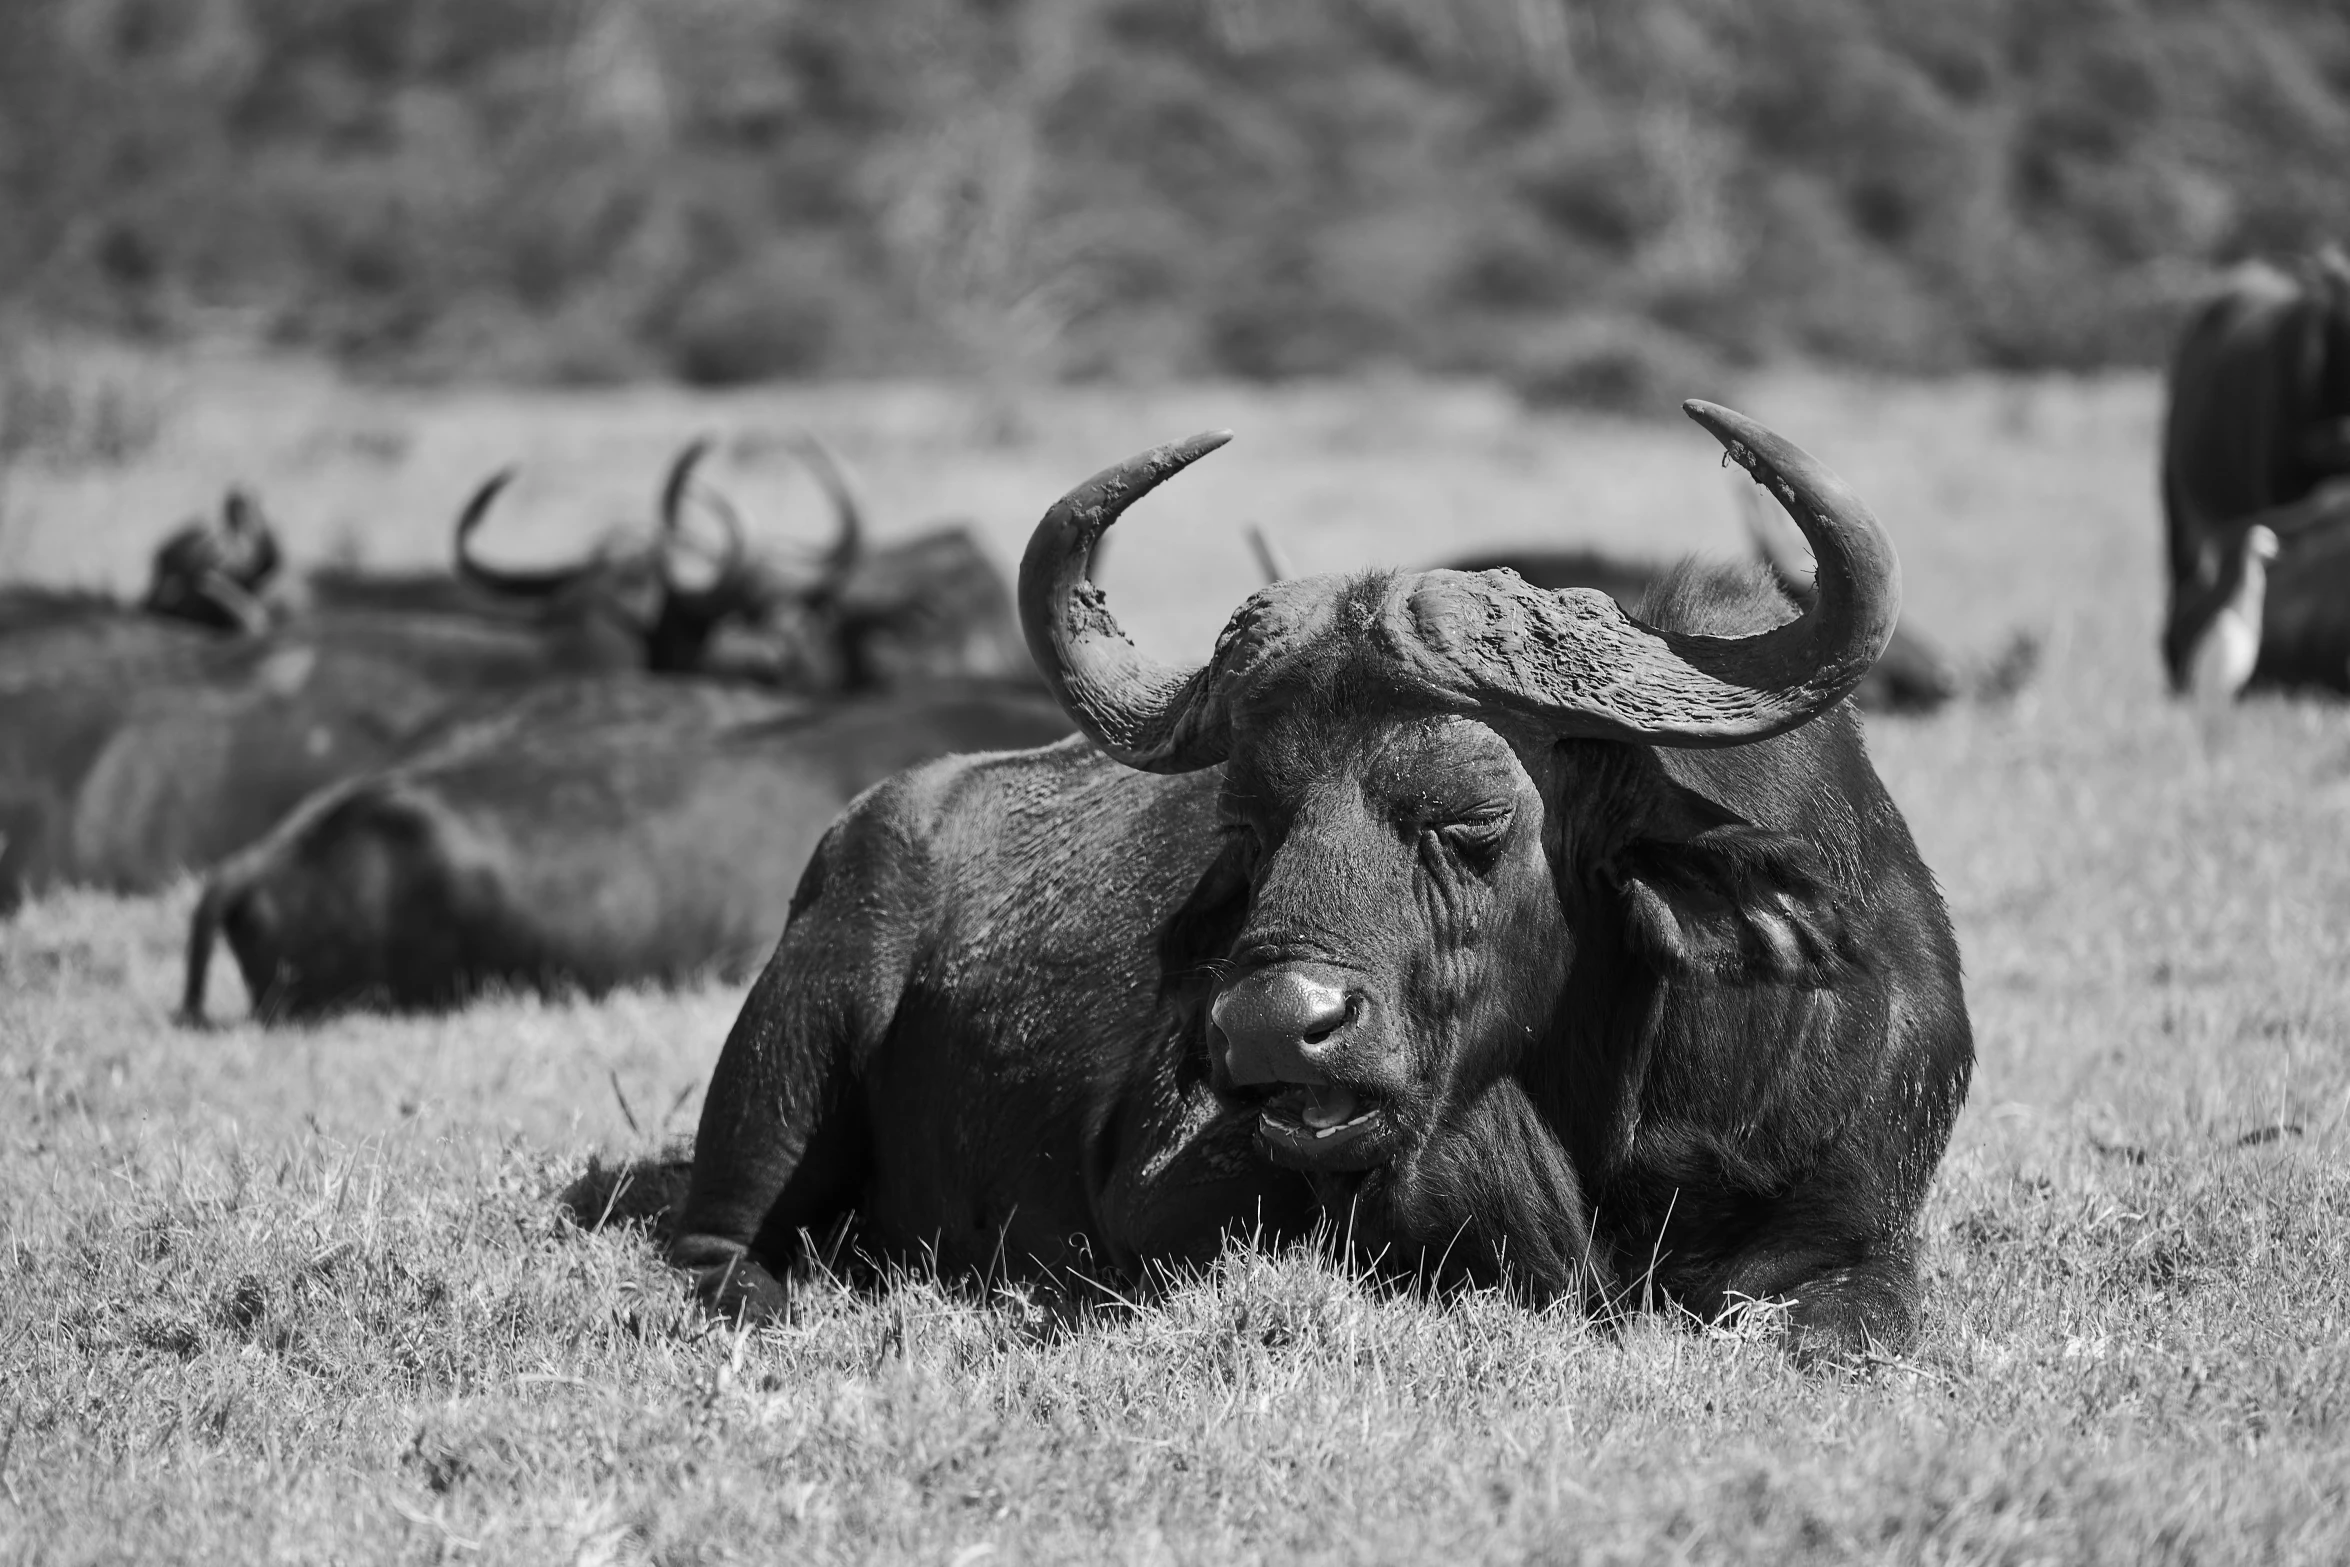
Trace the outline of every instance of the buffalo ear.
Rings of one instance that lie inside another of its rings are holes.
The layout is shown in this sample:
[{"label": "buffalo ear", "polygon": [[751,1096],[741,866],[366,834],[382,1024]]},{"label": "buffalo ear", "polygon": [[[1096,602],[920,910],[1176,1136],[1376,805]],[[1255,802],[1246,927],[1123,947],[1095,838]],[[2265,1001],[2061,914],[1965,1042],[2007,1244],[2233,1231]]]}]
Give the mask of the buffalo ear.
[{"label": "buffalo ear", "polygon": [[1617,744],[1600,770],[1605,782],[1586,807],[1581,832],[1584,861],[1601,885],[1619,895],[1630,949],[1667,973],[1734,984],[1781,984],[1813,989],[1833,983],[1858,963],[1840,898],[1817,849],[1800,838],[1751,823],[1666,775],[1651,753]]},{"label": "buffalo ear", "polygon": [[1237,843],[1223,844],[1184,902],[1161,927],[1156,943],[1159,968],[1158,1000],[1173,1011],[1184,1047],[1176,1062],[1176,1085],[1182,1092],[1209,1081],[1212,1070],[1206,1047],[1206,1022],[1215,987],[1218,965],[1228,956],[1246,920],[1251,887],[1246,856]]},{"label": "buffalo ear", "polygon": [[1244,853],[1237,843],[1224,843],[1203,872],[1183,904],[1163,923],[1155,941],[1160,970],[1159,996],[1163,999],[1196,985],[1213,986],[1213,966],[1228,955],[1247,917],[1250,882]]}]

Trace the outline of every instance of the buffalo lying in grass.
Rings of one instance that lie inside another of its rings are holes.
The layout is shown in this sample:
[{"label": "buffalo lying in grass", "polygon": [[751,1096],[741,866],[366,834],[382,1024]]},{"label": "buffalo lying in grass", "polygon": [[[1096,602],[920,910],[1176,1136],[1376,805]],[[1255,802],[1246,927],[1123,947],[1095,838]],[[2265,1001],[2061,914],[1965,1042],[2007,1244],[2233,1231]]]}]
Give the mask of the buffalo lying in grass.
[{"label": "buffalo lying in grass", "polygon": [[315,788],[397,762],[458,723],[551,680],[642,671],[731,674],[806,693],[1001,669],[986,609],[990,592],[1009,601],[1000,579],[963,533],[871,551],[844,482],[829,480],[842,503],[839,536],[812,577],[751,558],[724,502],[729,538],[704,582],[688,582],[674,568],[686,496],[708,443],[694,443],[673,464],[662,490],[660,542],[649,551],[608,551],[557,570],[522,574],[485,565],[471,543],[511,474],[481,485],[457,520],[458,598],[414,597],[425,609],[389,610],[358,593],[298,615],[266,635],[222,644],[148,616],[112,628],[123,647],[97,658],[83,632],[28,634],[0,647],[0,910],[40,887],[74,882],[143,891],[251,843]]},{"label": "buffalo lying in grass", "polygon": [[1221,442],[1215,435],[1144,453],[1068,493],[1040,522],[1021,570],[1019,608],[1039,668],[1090,742],[929,765],[865,795],[824,840],[801,883],[786,932],[730,1033],[709,1089],[673,1257],[721,1311],[778,1310],[803,1237],[854,1219],[872,1249],[962,1269],[1148,1269],[1207,1257],[1235,1231],[1292,1236],[1324,1222],[1397,1269],[1508,1279],[1533,1298],[1660,1299],[1712,1316],[1750,1299],[1783,1301],[1799,1352],[1841,1354],[1906,1342],[1915,1319],[1915,1218],[1966,1090],[1973,1055],[1955,941],[1941,900],[1843,702],[1893,634],[1901,594],[1893,551],[1861,502],[1807,455],[1740,415],[1696,403],[1690,411],[1789,508],[1818,558],[1818,596],[1800,615],[1767,580],[1693,569],[1658,585],[1644,625],[1604,595],[1447,570],[1277,582],[1248,599],[1200,668],[1159,666],[1130,645],[1085,572],[1093,545],[1132,501]]},{"label": "buffalo lying in grass", "polygon": [[[95,616],[0,640],[0,910],[49,885],[80,883],[124,891],[148,890],[250,843],[317,787],[397,761],[457,719],[551,680],[639,668],[647,645],[618,612],[604,583],[583,580],[580,589],[552,609],[522,614],[467,614],[350,608],[303,613],[254,635],[222,638],[153,614]],[[488,486],[465,511],[460,535],[477,523],[496,487]]]},{"label": "buffalo lying in grass", "polygon": [[456,733],[417,760],[325,790],[209,877],[191,924],[184,1015],[200,1021],[214,933],[225,937],[263,1018],[301,1018],[358,1005],[411,1009],[455,1006],[488,985],[599,992],[618,985],[747,972],[774,946],[793,886],[824,828],[859,791],[892,772],[951,752],[1034,745],[1067,734],[1070,724],[1043,693],[991,685],[952,685],[852,702],[796,703],[741,689],[640,680],[581,683],[547,691]]},{"label": "buffalo lying in grass", "polygon": [[[1034,680],[1008,584],[967,525],[941,522],[896,542],[875,542],[859,488],[838,456],[822,440],[803,432],[789,443],[833,505],[837,534],[814,584],[775,566],[753,562],[744,573],[758,607],[709,655],[709,668],[796,690],[854,692],[912,687],[936,679]],[[732,516],[724,497],[712,492],[711,501]]]},{"label": "buffalo lying in grass", "polygon": [[127,676],[184,665],[230,636],[265,631],[270,619],[264,596],[281,560],[273,531],[250,493],[233,487],[224,499],[218,521],[196,518],[170,533],[152,555],[148,587],[135,603],[93,590],[24,584],[0,587],[0,693],[64,673],[83,678],[104,669]]}]

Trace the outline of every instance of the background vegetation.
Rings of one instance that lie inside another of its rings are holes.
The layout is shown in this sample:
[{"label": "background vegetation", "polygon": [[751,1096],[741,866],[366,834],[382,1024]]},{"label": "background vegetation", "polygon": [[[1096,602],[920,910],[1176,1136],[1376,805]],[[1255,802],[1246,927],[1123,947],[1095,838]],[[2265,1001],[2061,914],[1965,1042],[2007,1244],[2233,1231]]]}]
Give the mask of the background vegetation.
[{"label": "background vegetation", "polygon": [[1904,372],[2147,361],[2205,262],[2350,231],[2350,10],[2323,0],[861,0],[13,0],[0,10],[0,295],[40,318],[167,336],[225,326],[409,375],[605,379],[668,373],[703,384],[831,372],[977,370],[998,377],[1336,373],[1384,363],[1501,372],[1535,398],[1639,407],[1740,363],[1794,354]]}]

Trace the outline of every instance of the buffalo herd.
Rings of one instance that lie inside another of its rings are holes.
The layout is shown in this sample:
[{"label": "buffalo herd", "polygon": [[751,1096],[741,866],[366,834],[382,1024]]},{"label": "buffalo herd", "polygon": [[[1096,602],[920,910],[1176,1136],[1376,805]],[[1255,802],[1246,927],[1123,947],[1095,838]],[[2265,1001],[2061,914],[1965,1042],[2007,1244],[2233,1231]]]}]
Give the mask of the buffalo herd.
[{"label": "buffalo herd", "polygon": [[[1131,644],[1092,577],[1107,530],[1138,500],[1225,441],[1217,432],[1143,452],[1073,488],[1044,513],[1011,585],[964,525],[878,542],[852,476],[813,436],[790,447],[832,503],[831,542],[799,554],[757,549],[696,440],[653,487],[645,531],[554,570],[492,564],[515,469],[487,476],[457,511],[448,572],[287,571],[268,515],[246,489],[166,537],[140,596],[0,587],[0,910],[66,883],[149,891],[195,871],[181,1019],[202,1027],[216,948],[225,944],[258,1020],[303,1021],[351,1008],[445,1009],[498,989],[573,992],[756,974],[711,1079],[670,1249],[715,1312],[776,1315],[817,1239],[854,1234],[861,1256],[1139,1280],[1211,1257],[1232,1236],[1325,1238],[1380,1273],[1487,1283],[1594,1312],[1662,1302],[1706,1318],[1773,1301],[1798,1359],[1840,1361],[1905,1345],[1917,1319],[1916,1216],[1966,1093],[1974,1051],[1948,912],[1863,746],[1860,716],[2007,696],[2031,676],[2035,641],[1962,663],[1903,615],[1899,564],[1869,508],[1811,455],[1736,412],[1686,405],[1745,475],[1748,564],[1662,563],[1571,547],[1492,552],[1415,570],[1300,577],[1263,530],[1250,530],[1263,578],[1198,664],[1161,665]],[[2233,271],[2188,322],[2172,362],[2160,465],[2169,594],[2160,651],[2174,689],[2222,702],[2253,686],[2350,687],[2350,265],[2332,252]]]}]

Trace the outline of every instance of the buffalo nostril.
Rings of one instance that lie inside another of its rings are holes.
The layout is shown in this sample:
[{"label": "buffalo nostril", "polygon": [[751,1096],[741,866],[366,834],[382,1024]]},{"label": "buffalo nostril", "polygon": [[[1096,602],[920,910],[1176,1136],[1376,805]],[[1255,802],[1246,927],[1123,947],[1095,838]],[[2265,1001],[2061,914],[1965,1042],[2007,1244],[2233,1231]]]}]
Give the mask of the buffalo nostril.
[{"label": "buffalo nostril", "polygon": [[1232,983],[1219,994],[1210,1009],[1210,1020],[1223,1036],[1226,1066],[1236,1084],[1317,1081],[1327,1069],[1322,1055],[1359,1015],[1362,1003],[1345,989],[1301,968],[1277,967],[1258,971]]},{"label": "buffalo nostril", "polygon": [[1307,1023],[1301,1034],[1303,1042],[1309,1046],[1322,1044],[1352,1020],[1357,1009],[1357,1001],[1349,997],[1335,1015],[1326,1014]]}]

